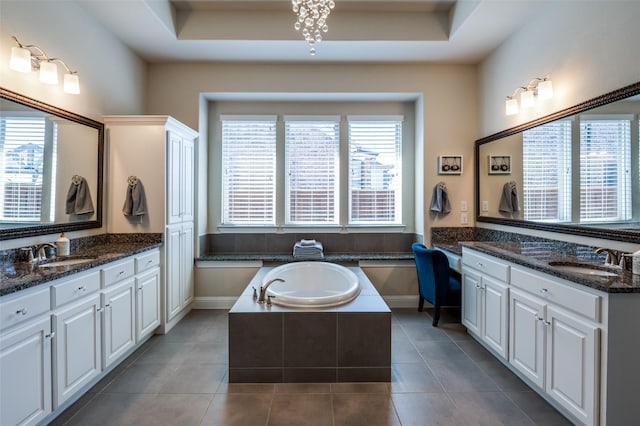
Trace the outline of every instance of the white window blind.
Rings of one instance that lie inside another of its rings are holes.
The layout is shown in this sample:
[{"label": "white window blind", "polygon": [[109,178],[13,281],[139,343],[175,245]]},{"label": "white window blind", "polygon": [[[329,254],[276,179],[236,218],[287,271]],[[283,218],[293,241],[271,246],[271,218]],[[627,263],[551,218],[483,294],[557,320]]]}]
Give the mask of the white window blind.
[{"label": "white window blind", "polygon": [[540,221],[571,221],[571,215],[571,122],[567,120],[560,120],[530,129],[523,132],[523,191],[524,219]]},{"label": "white window blind", "polygon": [[244,117],[222,116],[222,160],[223,182],[222,187],[223,197],[223,206],[222,223],[232,225],[275,225],[275,184],[276,162],[276,117]]},{"label": "white window blind", "polygon": [[349,223],[361,225],[366,224],[401,224],[401,213],[402,199],[401,195],[402,169],[401,157],[402,149],[402,117],[393,117],[377,119],[353,117],[349,117],[349,155],[350,175],[349,180],[350,194]]},{"label": "white window blind", "polygon": [[339,117],[304,117],[286,116],[285,121],[286,207],[286,224],[335,225],[339,224]]},{"label": "white window blind", "polygon": [[12,222],[23,222],[47,220],[41,216],[45,142],[45,117],[1,117],[0,122],[0,198],[1,202],[0,215],[1,220]]},{"label": "white window blind", "polygon": [[615,118],[609,119],[596,117],[592,118],[586,116],[581,118],[580,131],[580,222],[629,220],[631,216],[631,201],[630,150],[631,146],[630,119],[621,119]]}]

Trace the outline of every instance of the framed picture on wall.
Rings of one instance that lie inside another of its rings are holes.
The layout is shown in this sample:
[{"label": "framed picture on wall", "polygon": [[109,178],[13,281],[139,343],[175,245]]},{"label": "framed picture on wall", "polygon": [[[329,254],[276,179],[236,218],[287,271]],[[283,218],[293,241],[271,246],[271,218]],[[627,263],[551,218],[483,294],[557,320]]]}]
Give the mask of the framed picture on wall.
[{"label": "framed picture on wall", "polygon": [[511,174],[511,155],[488,155],[488,174]]},{"label": "framed picture on wall", "polygon": [[443,175],[461,175],[463,171],[463,155],[443,155],[438,157],[438,174]]}]

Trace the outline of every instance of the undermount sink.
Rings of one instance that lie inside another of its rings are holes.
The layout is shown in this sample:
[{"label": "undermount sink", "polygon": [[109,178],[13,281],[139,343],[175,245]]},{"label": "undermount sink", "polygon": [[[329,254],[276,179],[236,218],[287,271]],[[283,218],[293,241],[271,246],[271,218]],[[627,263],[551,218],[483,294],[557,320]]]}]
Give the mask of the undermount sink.
[{"label": "undermount sink", "polygon": [[617,276],[618,274],[597,265],[587,264],[583,263],[565,262],[549,262],[549,266],[551,266],[555,268],[566,272],[570,272],[583,274],[587,275],[602,276],[608,277]]},{"label": "undermount sink", "polygon": [[49,262],[38,265],[38,267],[43,268],[50,268],[75,265],[90,262],[96,259],[92,258],[73,258],[71,259],[67,259]]}]

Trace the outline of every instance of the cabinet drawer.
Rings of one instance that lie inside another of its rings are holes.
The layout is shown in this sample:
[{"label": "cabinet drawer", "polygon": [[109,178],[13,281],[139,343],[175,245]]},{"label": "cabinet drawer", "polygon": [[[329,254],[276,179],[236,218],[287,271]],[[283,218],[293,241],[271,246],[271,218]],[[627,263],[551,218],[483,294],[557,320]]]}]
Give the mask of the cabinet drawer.
[{"label": "cabinet drawer", "polygon": [[462,263],[479,271],[505,282],[509,283],[509,272],[510,266],[495,258],[464,248],[463,249]]},{"label": "cabinet drawer", "polygon": [[540,297],[548,302],[556,304],[561,307],[571,310],[584,316],[592,320],[600,321],[601,297],[597,295],[573,287],[568,284],[564,284],[542,274],[517,267],[513,267],[511,271],[511,283],[514,287],[518,287]]},{"label": "cabinet drawer", "polygon": [[107,287],[124,279],[131,277],[135,274],[135,268],[134,259],[130,258],[123,261],[118,262],[114,264],[108,265],[102,268],[102,288]]},{"label": "cabinet drawer", "polygon": [[50,304],[49,287],[35,291],[28,291],[27,294],[21,294],[14,297],[6,296],[0,302],[0,329],[4,329],[19,323],[33,318],[50,310]]},{"label": "cabinet drawer", "polygon": [[136,256],[135,261],[135,270],[136,274],[152,268],[160,266],[160,255],[158,250],[154,250],[150,252]]},{"label": "cabinet drawer", "polygon": [[96,270],[89,273],[66,280],[60,280],[59,283],[52,285],[51,290],[51,307],[54,308],[88,295],[100,289],[100,278],[99,271]]}]

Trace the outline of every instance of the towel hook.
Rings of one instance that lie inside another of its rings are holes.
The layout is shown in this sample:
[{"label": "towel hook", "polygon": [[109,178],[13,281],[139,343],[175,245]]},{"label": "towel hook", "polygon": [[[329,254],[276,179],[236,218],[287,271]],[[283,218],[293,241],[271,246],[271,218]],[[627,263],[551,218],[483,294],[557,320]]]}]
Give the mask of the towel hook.
[{"label": "towel hook", "polygon": [[138,182],[138,177],[134,175],[130,175],[132,176],[129,176],[127,180],[128,180],[128,184],[131,186],[135,186]]}]

